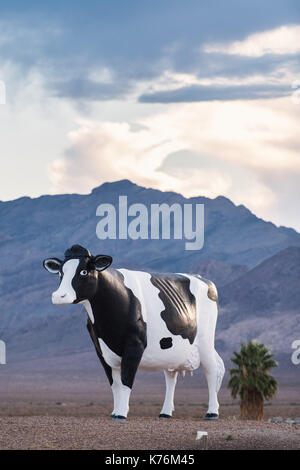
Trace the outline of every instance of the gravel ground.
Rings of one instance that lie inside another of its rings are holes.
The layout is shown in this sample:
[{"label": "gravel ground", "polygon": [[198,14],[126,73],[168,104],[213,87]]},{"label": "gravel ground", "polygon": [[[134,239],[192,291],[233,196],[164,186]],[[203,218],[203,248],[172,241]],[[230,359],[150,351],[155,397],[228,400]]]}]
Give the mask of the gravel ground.
[{"label": "gravel ground", "polygon": [[151,417],[131,417],[124,423],[112,422],[109,417],[71,416],[33,416],[0,416],[0,449],[54,449],[58,450],[67,449],[139,450],[143,449],[154,450],[199,450],[199,441],[196,441],[196,431],[200,430],[208,432],[208,449],[300,449],[300,425],[295,424],[242,421],[234,417],[221,418],[217,421],[207,422],[202,419],[190,418],[175,418],[168,420]]},{"label": "gravel ground", "polygon": [[285,419],[300,417],[299,387],[295,385],[286,387],[281,386],[278,396],[270,403],[266,403],[264,410],[265,422],[240,421],[238,400],[233,401],[228,390],[224,386],[220,393],[220,420],[210,422],[203,419],[207,409],[207,387],[193,387],[192,377],[179,382],[176,392],[174,419],[157,419],[164,396],[164,381],[145,380],[138,381],[132,395],[129,416],[125,423],[112,422],[109,415],[112,410],[112,395],[107,381],[96,381],[94,376],[82,380],[82,374],[75,374],[73,378],[66,375],[65,381],[61,382],[43,371],[40,375],[36,373],[33,378],[11,373],[11,377],[2,369],[2,382],[0,379],[0,450],[38,449],[51,450],[165,450],[199,450],[200,444],[196,439],[197,431],[208,431],[208,449],[279,449],[300,449],[300,424],[294,424],[267,422],[269,418],[280,416]]}]

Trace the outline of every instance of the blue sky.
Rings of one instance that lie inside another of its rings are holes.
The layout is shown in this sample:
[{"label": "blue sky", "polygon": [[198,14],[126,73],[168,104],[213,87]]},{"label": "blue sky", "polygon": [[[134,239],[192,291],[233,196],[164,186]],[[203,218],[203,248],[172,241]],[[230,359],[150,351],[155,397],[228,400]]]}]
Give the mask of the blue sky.
[{"label": "blue sky", "polygon": [[128,178],[139,184],[181,192],[187,196],[202,195],[210,197],[225,195],[238,204],[244,204],[260,216],[275,223],[300,228],[296,204],[299,199],[299,117],[298,90],[300,83],[300,5],[298,1],[190,1],[164,0],[159,2],[129,0],[69,1],[3,1],[0,5],[0,79],[6,88],[6,104],[0,104],[0,199],[5,200],[27,195],[34,197],[44,193],[87,192],[105,181]]}]

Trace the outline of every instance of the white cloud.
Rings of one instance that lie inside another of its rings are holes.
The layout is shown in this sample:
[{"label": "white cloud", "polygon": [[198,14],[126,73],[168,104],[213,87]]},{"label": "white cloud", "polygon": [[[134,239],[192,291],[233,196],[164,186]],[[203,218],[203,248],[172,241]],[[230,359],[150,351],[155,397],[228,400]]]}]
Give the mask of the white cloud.
[{"label": "white cloud", "polygon": [[[94,187],[104,182],[128,178],[136,183],[161,189],[178,191],[187,196],[202,195],[209,197],[215,197],[221,194],[230,198],[237,204],[244,204],[260,216],[272,221],[273,214],[275,223],[297,226],[300,230],[300,225],[291,214],[285,219],[284,209],[278,214],[276,207],[277,201],[280,196],[276,183],[276,174],[289,173],[300,174],[300,162],[298,152],[300,141],[298,121],[298,107],[292,104],[290,97],[273,100],[198,103],[172,105],[162,111],[137,120],[135,130],[127,123],[82,121],[78,123],[78,129],[69,134],[70,146],[61,158],[53,162],[49,169],[54,193],[79,191],[86,194]],[[160,168],[167,156],[186,148],[199,156],[199,165],[194,168],[187,168],[183,160],[182,166],[167,172]],[[207,161],[212,158],[214,165],[200,165],[204,155]],[[287,194],[285,194],[280,206],[291,205]],[[275,174],[275,180],[271,180],[266,176]]]},{"label": "white cloud", "polygon": [[45,85],[45,80],[37,70],[32,70],[25,76],[21,68],[9,62],[1,63],[0,70],[0,78],[5,82],[6,90],[6,105],[0,105],[1,134],[0,145],[1,164],[0,179],[0,199],[4,200],[17,198],[25,195],[32,196],[49,193],[50,187],[46,166],[67,144],[66,134],[73,125],[76,112],[68,102],[58,100],[50,96]]},{"label": "white cloud", "polygon": [[[299,108],[288,98],[251,101],[184,103],[165,105],[146,105],[133,101],[148,86],[154,91],[175,89],[192,85],[243,85],[264,83],[266,79],[271,83],[292,83],[291,71],[283,68],[274,69],[270,76],[227,77],[213,76],[200,78],[193,74],[175,73],[167,69],[157,81],[140,83],[131,97],[124,101],[109,101],[90,104],[90,119],[78,120],[83,110],[76,109],[68,100],[55,98],[48,94],[46,77],[33,68],[25,77],[16,65],[6,64],[0,68],[0,79],[4,79],[7,87],[7,104],[0,107],[1,127],[0,153],[4,156],[0,175],[1,199],[15,198],[26,194],[34,196],[50,192],[54,193],[77,192],[86,193],[103,182],[128,178],[141,185],[180,192],[188,197],[196,195],[215,197],[221,194],[227,196],[237,204],[244,204],[260,216],[280,224],[290,225],[300,229],[295,202],[300,196],[297,180],[300,172],[299,147]],[[167,172],[160,169],[168,155],[186,149],[199,156],[199,165],[194,168],[187,167],[183,159],[182,165]],[[106,68],[90,70],[89,78],[106,84],[113,78],[112,71]],[[281,50],[293,51],[287,40],[280,43]],[[202,159],[213,162],[210,166],[202,164]],[[44,168],[49,165],[48,174]],[[299,48],[300,40],[295,47]]]},{"label": "white cloud", "polygon": [[228,43],[208,43],[203,46],[203,51],[207,53],[220,53],[232,55],[239,55],[251,57],[259,57],[268,54],[284,55],[291,54],[295,54],[300,52],[300,25],[291,25],[287,26],[283,26],[274,29],[252,34],[240,41],[235,41]]},{"label": "white cloud", "polygon": [[152,93],[164,91],[178,90],[178,89],[195,85],[198,86],[221,86],[225,87],[230,86],[238,86],[265,85],[278,85],[282,84],[288,86],[299,77],[281,64],[271,71],[268,76],[261,74],[242,76],[209,75],[205,77],[198,78],[196,74],[188,73],[190,74],[177,73],[167,70],[154,80],[148,81],[141,81],[135,90],[134,95],[138,98],[141,94],[148,93]]},{"label": "white cloud", "polygon": [[49,169],[54,193],[76,190],[80,192],[87,192],[99,184],[106,181],[112,181],[124,178],[129,178],[137,182],[162,186],[164,175],[155,171],[166,155],[179,149],[179,142],[173,142],[160,134],[155,135],[148,129],[141,128],[137,131],[132,130],[128,123],[80,121],[79,130],[69,133],[70,146],[62,159],[57,159],[51,164]]},{"label": "white cloud", "polygon": [[299,141],[298,134],[298,107],[292,104],[290,98],[282,98],[274,100],[196,103],[174,105],[166,111],[142,120],[143,124],[149,128],[156,135],[163,135],[173,140],[179,140],[182,144],[182,148],[189,148],[201,154],[214,156],[222,160],[228,161],[254,169],[291,168],[300,169],[300,164],[297,148],[281,148],[287,142]]}]

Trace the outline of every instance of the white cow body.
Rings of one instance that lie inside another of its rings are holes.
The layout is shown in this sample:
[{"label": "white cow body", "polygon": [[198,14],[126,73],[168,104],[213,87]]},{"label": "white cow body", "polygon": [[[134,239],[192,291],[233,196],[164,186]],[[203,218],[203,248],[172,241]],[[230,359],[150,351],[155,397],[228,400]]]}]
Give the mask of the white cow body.
[{"label": "white cow body", "polygon": [[[208,287],[206,283],[192,276],[186,274],[182,274],[190,279],[191,283],[191,290],[196,299],[197,311],[197,319],[198,329],[196,338],[194,343],[191,345],[188,339],[184,339],[179,335],[172,335],[160,315],[160,312],[164,310],[164,306],[159,297],[159,290],[151,284],[150,279],[151,275],[147,272],[135,271],[124,269],[118,269],[124,277],[125,284],[141,302],[143,319],[147,324],[147,345],[138,368],[145,371],[159,371],[163,370],[176,371],[191,371],[199,368],[201,357],[201,350],[204,349],[203,354],[210,346],[214,349],[214,334],[217,317],[217,304],[208,298],[207,293]],[[162,352],[159,346],[159,340],[163,337],[170,337],[171,335],[173,342],[173,347]],[[106,360],[111,360],[108,356]]]},{"label": "white cow body", "polygon": [[[217,395],[224,373],[224,366],[222,360],[215,350],[214,345],[214,336],[218,312],[217,303],[208,297],[208,284],[200,279],[188,274],[179,273],[190,279],[190,289],[196,300],[197,320],[197,333],[194,343],[190,344],[189,340],[177,335],[171,335],[159,313],[164,310],[164,306],[159,297],[159,290],[151,284],[150,279],[151,275],[146,272],[118,269],[124,277],[124,283],[140,301],[144,320],[147,324],[147,345],[138,368],[144,371],[165,371],[167,390],[170,381],[175,384],[160,414],[172,415],[175,386],[178,372],[182,374],[185,370],[191,372],[202,365],[207,377],[210,394],[210,401],[208,413],[218,413],[219,405],[217,399]],[[120,370],[122,358],[109,349],[103,340],[99,339],[100,346],[105,360],[116,372]],[[165,336],[172,337],[173,347],[162,352],[159,346],[159,339]],[[113,413],[118,414],[125,413],[124,409],[114,409]],[[217,374],[211,374],[210,370],[215,370]]]}]

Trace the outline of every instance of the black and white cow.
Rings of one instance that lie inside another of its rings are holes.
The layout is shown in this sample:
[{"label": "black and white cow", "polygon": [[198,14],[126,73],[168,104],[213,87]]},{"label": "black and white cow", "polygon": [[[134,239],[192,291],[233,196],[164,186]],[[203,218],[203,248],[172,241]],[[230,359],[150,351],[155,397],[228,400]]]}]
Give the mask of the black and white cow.
[{"label": "black and white cow", "polygon": [[50,273],[58,273],[60,277],[60,286],[52,295],[52,303],[59,305],[83,303],[88,315],[87,327],[99,358],[104,368],[112,389],[114,401],[112,419],[121,421],[126,419],[129,408],[129,399],[137,369],[148,371],[164,371],[166,383],[166,395],[159,417],[171,417],[174,407],[173,401],[178,372],[183,376],[185,371],[194,371],[201,363],[206,375],[209,392],[209,405],[205,419],[217,419],[219,407],[217,397],[224,373],[224,364],[214,347],[214,337],[217,318],[217,291],[215,285],[198,275],[186,274],[157,274],[145,272],[110,268],[112,257],[105,255],[92,256],[88,250],[78,245],[74,245],[65,252],[65,259],[49,258],[42,263]]}]

